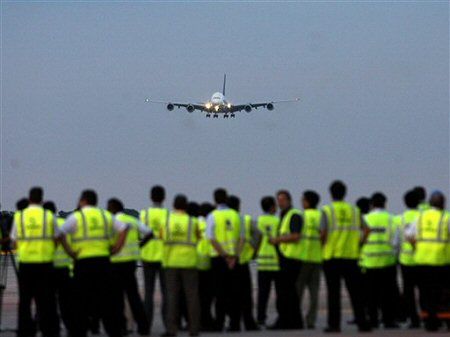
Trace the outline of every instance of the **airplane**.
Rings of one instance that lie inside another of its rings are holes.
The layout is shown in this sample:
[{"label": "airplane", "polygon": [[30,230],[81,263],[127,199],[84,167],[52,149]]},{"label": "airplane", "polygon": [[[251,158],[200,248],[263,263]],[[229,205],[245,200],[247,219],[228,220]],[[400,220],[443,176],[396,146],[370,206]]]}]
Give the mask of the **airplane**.
[{"label": "airplane", "polygon": [[284,100],[256,103],[251,103],[234,105],[225,98],[226,74],[224,74],[223,88],[222,92],[217,92],[213,94],[210,100],[204,103],[199,103],[195,104],[191,103],[175,103],[164,101],[151,100],[149,97],[145,100],[146,102],[167,104],[166,107],[168,111],[173,111],[175,107],[180,108],[185,108],[190,113],[198,110],[205,113],[207,118],[213,116],[213,118],[218,118],[219,114],[223,114],[224,119],[230,117],[235,119],[235,112],[240,112],[243,110],[249,113],[254,109],[258,109],[260,107],[265,108],[270,111],[274,109],[274,104],[284,102],[292,102],[299,101],[299,98],[288,100]]}]

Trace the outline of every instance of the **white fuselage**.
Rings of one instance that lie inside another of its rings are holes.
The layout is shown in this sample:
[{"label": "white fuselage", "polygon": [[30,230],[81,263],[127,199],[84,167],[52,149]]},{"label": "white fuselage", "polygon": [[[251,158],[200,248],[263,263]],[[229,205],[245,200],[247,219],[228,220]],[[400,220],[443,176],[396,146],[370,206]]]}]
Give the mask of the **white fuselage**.
[{"label": "white fuselage", "polygon": [[210,102],[207,103],[208,110],[212,111],[213,112],[223,112],[232,106],[227,102],[227,101],[225,97],[222,93],[218,92],[217,92],[212,95]]}]

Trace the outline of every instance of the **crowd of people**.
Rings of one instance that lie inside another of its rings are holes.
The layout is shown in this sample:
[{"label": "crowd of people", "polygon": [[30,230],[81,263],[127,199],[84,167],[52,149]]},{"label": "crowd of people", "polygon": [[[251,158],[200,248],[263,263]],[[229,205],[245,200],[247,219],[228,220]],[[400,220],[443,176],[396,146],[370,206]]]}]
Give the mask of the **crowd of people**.
[{"label": "crowd of people", "polygon": [[[153,324],[156,282],[160,284],[162,321],[166,331],[162,336],[174,336],[185,324],[190,336],[196,336],[202,331],[215,331],[316,329],[320,280],[324,273],[327,295],[327,324],[323,332],[336,333],[341,332],[341,281],[345,281],[358,332],[369,332],[379,328],[398,329],[405,321],[411,329],[422,328],[431,331],[449,328],[450,242],[450,213],[445,210],[445,195],[439,191],[433,192],[427,202],[425,188],[417,187],[404,194],[405,211],[397,216],[386,210],[387,198],[383,193],[376,192],[369,198],[360,198],[355,205],[345,201],[346,187],[342,181],[334,181],[329,188],[332,202],[319,208],[320,194],[311,190],[303,192],[300,198],[301,209],[295,207],[290,192],[285,189],[261,199],[261,214],[255,218],[240,211],[240,199],[220,187],[213,192],[214,203],[196,203],[181,194],[175,196],[171,209],[165,206],[165,189],[161,186],[153,186],[150,191],[151,206],[134,215],[116,197],[108,200],[106,209],[99,208],[96,191],[86,190],[81,193],[77,209],[64,218],[58,216],[55,202],[44,201],[43,188],[35,187],[30,190],[29,198],[18,201],[11,232],[2,239],[12,243],[17,255],[19,299],[18,314],[18,337],[33,336],[40,330],[44,337],[60,337],[62,324],[68,336],[85,337],[89,332],[98,333],[102,326],[108,336],[125,336],[133,325],[139,335],[149,335]],[[272,288],[275,292],[276,319],[272,323],[267,320],[267,307]],[[136,269],[139,263],[143,268],[144,298],[139,293]],[[257,263],[257,296],[254,302],[251,263]],[[302,302],[307,289],[309,293],[309,303],[306,315],[302,313]],[[133,322],[128,322],[125,313],[125,300],[131,310]],[[36,313],[31,312],[35,302]]]}]

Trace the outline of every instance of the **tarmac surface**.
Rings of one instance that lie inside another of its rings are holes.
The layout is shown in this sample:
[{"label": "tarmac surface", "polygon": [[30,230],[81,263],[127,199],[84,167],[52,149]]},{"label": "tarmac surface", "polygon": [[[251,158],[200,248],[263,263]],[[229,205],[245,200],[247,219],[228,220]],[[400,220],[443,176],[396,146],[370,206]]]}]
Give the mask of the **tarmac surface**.
[{"label": "tarmac surface", "polygon": [[[270,331],[266,330],[247,332],[243,331],[239,333],[201,333],[201,336],[208,337],[215,337],[221,335],[227,335],[235,337],[245,336],[246,337],[279,337],[339,336],[381,336],[385,337],[396,336],[406,336],[417,337],[430,336],[439,337],[450,336],[450,332],[443,329],[438,332],[432,333],[427,333],[423,330],[410,330],[405,327],[397,330],[377,330],[370,333],[359,333],[354,325],[348,325],[346,322],[352,318],[352,313],[345,289],[342,293],[343,297],[342,304],[342,333],[338,334],[327,334],[323,333],[323,329],[326,325],[326,295],[323,276],[322,274],[320,293],[320,299],[318,321],[315,330]],[[14,330],[16,326],[17,318],[17,307],[18,295],[16,277],[13,269],[8,261],[9,266],[5,265],[4,260],[4,256],[2,256],[3,260],[0,259],[0,281],[3,286],[6,283],[1,310],[1,326],[0,336],[15,336]],[[164,331],[161,319],[159,300],[161,300],[158,289],[155,296],[156,298],[156,305],[155,316],[151,336],[160,336]],[[268,315],[268,323],[271,324],[275,317],[274,297],[272,293],[269,304]],[[308,296],[306,294],[302,308],[304,313],[306,312],[308,303]],[[138,280],[142,283],[143,276],[141,267],[138,271]],[[177,335],[182,336],[189,336],[188,332],[182,331]]]}]

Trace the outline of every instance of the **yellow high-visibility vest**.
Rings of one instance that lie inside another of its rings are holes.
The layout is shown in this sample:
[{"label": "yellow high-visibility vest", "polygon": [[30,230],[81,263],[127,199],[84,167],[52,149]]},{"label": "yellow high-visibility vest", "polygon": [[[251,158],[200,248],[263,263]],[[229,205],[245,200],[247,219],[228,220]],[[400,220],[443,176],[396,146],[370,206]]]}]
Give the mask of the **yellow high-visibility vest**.
[{"label": "yellow high-visibility vest", "polygon": [[[214,232],[214,236],[216,240],[221,246],[228,255],[236,256],[237,252],[237,248],[239,243],[240,237],[240,230],[241,222],[239,214],[235,210],[229,209],[220,209],[212,211],[212,215],[214,218],[215,223]],[[212,248],[211,253],[212,258],[219,255],[216,250]]]},{"label": "yellow high-visibility vest", "polygon": [[257,255],[257,269],[260,271],[276,271],[280,270],[277,251],[275,246],[269,243],[269,239],[277,236],[280,221],[279,217],[275,215],[270,215],[268,214],[259,216],[257,222],[257,226],[262,235],[261,241]]},{"label": "yellow high-visibility vest", "polygon": [[163,244],[160,237],[162,229],[166,226],[168,215],[169,217],[169,211],[164,208],[160,208],[155,207],[140,211],[140,220],[146,225],[153,231],[154,237],[141,248],[141,258],[143,262],[162,262],[163,252]]},{"label": "yellow high-visibility vest", "polygon": [[[111,256],[111,262],[116,263],[138,261],[140,257],[139,239],[138,220],[134,217],[130,215],[124,213],[116,214],[116,219],[130,226],[127,235],[123,248],[116,254]],[[117,234],[114,240],[115,242],[117,239]]]},{"label": "yellow high-visibility vest", "polygon": [[[284,256],[288,258],[300,260],[301,250],[301,244],[300,239],[298,242],[282,243],[279,246],[280,251]],[[297,209],[291,208],[285,215],[281,221],[280,230],[280,235],[285,235],[291,233],[290,227],[290,223],[291,219],[294,214],[301,216],[301,211]]]}]

